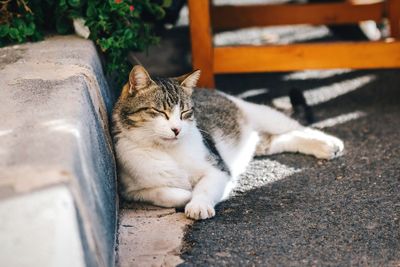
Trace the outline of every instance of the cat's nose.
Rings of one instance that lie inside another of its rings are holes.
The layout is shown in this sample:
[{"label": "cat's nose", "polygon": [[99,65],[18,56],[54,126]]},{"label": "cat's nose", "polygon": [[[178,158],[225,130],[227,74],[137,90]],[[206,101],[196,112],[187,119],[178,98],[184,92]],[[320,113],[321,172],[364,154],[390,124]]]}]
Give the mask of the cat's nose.
[{"label": "cat's nose", "polygon": [[170,129],[174,132],[175,136],[178,136],[180,132],[180,129],[178,128],[172,128]]}]

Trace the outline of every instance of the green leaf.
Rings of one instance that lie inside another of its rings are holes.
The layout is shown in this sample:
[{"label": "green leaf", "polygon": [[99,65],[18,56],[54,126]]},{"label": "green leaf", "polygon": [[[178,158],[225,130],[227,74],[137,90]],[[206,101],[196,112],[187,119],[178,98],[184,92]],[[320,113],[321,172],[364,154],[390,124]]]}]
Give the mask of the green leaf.
[{"label": "green leaf", "polygon": [[25,29],[25,34],[28,36],[30,36],[34,34],[36,28],[34,23],[32,22],[28,24]]},{"label": "green leaf", "polygon": [[18,18],[14,18],[12,22],[13,26],[17,28],[23,27],[24,21],[22,19]]},{"label": "green leaf", "polygon": [[67,7],[67,1],[65,0],[59,0],[59,7],[63,8]]},{"label": "green leaf", "polygon": [[9,34],[9,26],[6,24],[2,24],[4,25],[0,25],[0,37],[4,37]]},{"label": "green leaf", "polygon": [[79,0],[68,0],[68,4],[72,7],[76,7],[75,8],[80,6],[81,5],[81,1]]},{"label": "green leaf", "polygon": [[126,30],[125,30],[124,34],[124,38],[127,39],[132,39],[133,35],[132,31],[128,29]]},{"label": "green leaf", "polygon": [[158,20],[163,18],[165,15],[165,10],[161,7],[157,5],[154,5],[152,9],[153,12],[156,18],[157,20],[158,18]]},{"label": "green leaf", "polygon": [[18,37],[18,30],[15,28],[10,28],[9,30],[9,34],[12,39],[17,39]]},{"label": "green leaf", "polygon": [[172,4],[172,0],[163,0],[163,2],[162,6],[165,8],[167,8],[171,6]]},{"label": "green leaf", "polygon": [[96,15],[97,14],[95,5],[91,4],[89,4],[86,12],[86,16],[89,17],[95,17]]}]

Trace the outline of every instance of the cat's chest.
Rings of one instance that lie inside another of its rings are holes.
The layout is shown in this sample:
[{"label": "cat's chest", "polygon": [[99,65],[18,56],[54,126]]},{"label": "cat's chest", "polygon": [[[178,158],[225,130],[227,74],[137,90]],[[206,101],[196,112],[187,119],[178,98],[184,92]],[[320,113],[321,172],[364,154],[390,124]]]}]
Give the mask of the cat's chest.
[{"label": "cat's chest", "polygon": [[207,170],[209,167],[209,163],[207,159],[206,151],[202,147],[198,147],[192,144],[191,146],[182,147],[175,150],[170,151],[170,155],[180,169],[185,171],[188,175],[192,183],[196,181],[206,174]]},{"label": "cat's chest", "polygon": [[178,149],[170,152],[170,155],[179,167],[186,170],[187,171],[194,171],[198,170],[200,166],[204,165],[207,162],[205,161],[206,157],[205,152],[194,149],[189,148],[185,148],[183,149]]}]

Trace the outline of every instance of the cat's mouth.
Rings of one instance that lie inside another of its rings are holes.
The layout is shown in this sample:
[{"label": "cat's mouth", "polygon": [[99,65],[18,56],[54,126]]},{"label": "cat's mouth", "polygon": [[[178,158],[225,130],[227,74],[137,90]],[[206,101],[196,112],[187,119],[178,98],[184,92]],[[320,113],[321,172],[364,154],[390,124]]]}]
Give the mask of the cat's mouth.
[{"label": "cat's mouth", "polygon": [[172,141],[176,141],[179,139],[176,137],[172,137],[168,138],[164,137],[161,137],[162,140],[172,142]]}]

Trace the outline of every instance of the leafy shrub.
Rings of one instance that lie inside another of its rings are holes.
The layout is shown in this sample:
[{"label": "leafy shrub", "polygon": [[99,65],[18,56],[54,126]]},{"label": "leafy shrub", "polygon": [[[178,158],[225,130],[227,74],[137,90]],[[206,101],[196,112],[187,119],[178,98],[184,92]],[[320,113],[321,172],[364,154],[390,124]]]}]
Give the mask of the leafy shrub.
[{"label": "leafy shrub", "polygon": [[144,51],[150,46],[158,43],[159,39],[154,32],[154,24],[165,16],[165,9],[171,5],[172,0],[46,0],[0,0],[0,47],[12,43],[20,43],[28,41],[37,41],[43,39],[44,32],[53,31],[64,34],[73,32],[72,19],[81,17],[86,21],[85,25],[90,29],[89,39],[93,40],[104,54],[106,59],[106,67],[107,73],[116,78],[116,82],[120,85],[126,78],[130,67],[126,59],[127,53],[132,50]]}]

